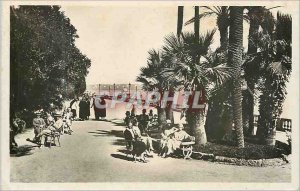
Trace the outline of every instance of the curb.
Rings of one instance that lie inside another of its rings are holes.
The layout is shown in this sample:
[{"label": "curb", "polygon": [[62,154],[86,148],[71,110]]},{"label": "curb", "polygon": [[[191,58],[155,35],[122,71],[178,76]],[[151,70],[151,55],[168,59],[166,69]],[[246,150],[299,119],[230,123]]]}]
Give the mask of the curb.
[{"label": "curb", "polygon": [[198,152],[193,152],[192,157],[193,159],[200,160],[204,160],[208,161],[228,164],[242,166],[264,167],[271,166],[281,166],[287,164],[291,162],[291,155],[282,155],[282,157],[281,158],[261,159],[256,159],[258,160],[252,159],[245,159],[235,158],[220,156],[216,156],[213,154],[204,153]]}]

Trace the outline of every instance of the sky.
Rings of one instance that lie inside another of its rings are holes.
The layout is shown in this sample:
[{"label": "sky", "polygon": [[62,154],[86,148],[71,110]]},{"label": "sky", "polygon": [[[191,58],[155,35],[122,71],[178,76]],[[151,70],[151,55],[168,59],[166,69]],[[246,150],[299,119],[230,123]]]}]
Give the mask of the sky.
[{"label": "sky", "polygon": [[[156,6],[132,7],[121,6],[123,7],[91,6],[62,6],[62,9],[75,27],[79,36],[76,40],[76,44],[83,53],[92,60],[92,64],[87,77],[87,84],[111,83],[134,83],[141,67],[146,65],[149,50],[162,48],[164,37],[172,33],[176,33],[177,27],[177,6],[160,7]],[[209,30],[216,28],[216,17],[208,17],[200,21],[200,32],[205,33]],[[184,22],[193,17],[194,13],[193,6],[184,8]],[[244,46],[247,47],[247,41],[249,26],[244,20]],[[214,37],[213,49],[219,46],[219,32],[217,31]],[[193,31],[193,23],[183,28],[184,31]],[[283,7],[276,10],[285,11]]]},{"label": "sky", "polygon": [[[135,80],[141,67],[145,66],[147,62],[148,52],[151,49],[158,49],[162,47],[165,36],[176,32],[177,28],[177,6],[141,6],[137,7],[131,6],[75,6],[67,5],[60,8],[70,20],[77,30],[79,37],[75,42],[77,46],[87,57],[91,59],[91,67],[88,75],[86,79],[88,85],[91,84],[136,83]],[[216,28],[216,17],[208,17],[200,21],[200,32],[205,33],[209,30]],[[194,16],[194,7],[184,6],[184,23]],[[245,49],[247,47],[249,24],[244,20],[244,38],[243,42]],[[214,37],[214,42],[211,48],[214,49],[219,46],[219,32],[217,31]],[[287,7],[281,7],[271,11],[276,15],[276,10],[285,13],[289,12]],[[183,27],[183,31],[193,31],[193,24]],[[288,83],[288,93],[291,88],[296,84]],[[292,105],[292,101],[287,101],[286,107]]]}]

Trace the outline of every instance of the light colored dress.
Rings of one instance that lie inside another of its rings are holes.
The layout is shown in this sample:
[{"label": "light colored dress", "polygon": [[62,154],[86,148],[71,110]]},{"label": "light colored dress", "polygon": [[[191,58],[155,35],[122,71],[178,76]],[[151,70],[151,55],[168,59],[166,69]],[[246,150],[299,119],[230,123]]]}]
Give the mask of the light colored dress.
[{"label": "light colored dress", "polygon": [[180,146],[183,140],[190,138],[191,136],[183,130],[182,130],[175,132],[173,137],[168,140],[167,145],[168,151],[167,155],[171,154],[172,153],[177,149],[181,147]]}]

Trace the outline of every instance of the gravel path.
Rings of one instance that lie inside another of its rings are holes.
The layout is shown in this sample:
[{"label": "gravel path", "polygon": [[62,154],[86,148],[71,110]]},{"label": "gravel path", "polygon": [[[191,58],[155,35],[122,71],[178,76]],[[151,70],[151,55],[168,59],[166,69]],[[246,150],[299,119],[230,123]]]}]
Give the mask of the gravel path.
[{"label": "gravel path", "polygon": [[150,158],[148,163],[134,163],[121,151],[125,149],[122,134],[124,127],[120,125],[121,121],[115,118],[117,116],[123,116],[125,110],[115,113],[108,110],[108,122],[91,120],[82,122],[77,120],[73,125],[74,135],[63,135],[61,139],[61,147],[43,148],[31,147],[35,145],[25,140],[25,139],[33,136],[33,130],[29,130],[22,134],[17,136],[17,141],[24,151],[20,156],[11,156],[11,181],[14,182],[114,182],[290,182],[291,178],[291,169],[290,165],[278,167],[256,167],[236,166],[221,164],[205,161],[176,159],[172,158],[163,159],[159,157]]}]

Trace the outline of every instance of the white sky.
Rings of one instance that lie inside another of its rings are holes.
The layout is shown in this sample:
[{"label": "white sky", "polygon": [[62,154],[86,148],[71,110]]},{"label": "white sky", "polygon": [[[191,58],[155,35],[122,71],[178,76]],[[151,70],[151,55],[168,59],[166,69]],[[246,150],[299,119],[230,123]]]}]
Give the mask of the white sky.
[{"label": "white sky", "polygon": [[[153,48],[158,49],[163,45],[163,37],[171,33],[176,33],[177,27],[177,7],[124,7],[82,6],[62,6],[62,9],[78,31],[79,38],[76,40],[76,44],[82,52],[88,56],[91,60],[92,64],[87,77],[87,84],[110,83],[123,83],[134,82],[141,66],[145,66],[149,50]],[[200,22],[200,32],[204,33],[208,30],[216,29],[216,21],[215,17],[208,17]],[[184,22],[193,17],[194,13],[193,7],[184,7]],[[244,44],[247,48],[247,40],[249,25],[244,21]],[[212,48],[219,47],[219,32],[217,31],[215,35],[215,39]],[[193,24],[184,27],[185,31],[193,31]],[[276,10],[284,10],[284,8],[280,8]]]},{"label": "white sky", "polygon": [[[87,79],[87,84],[135,83],[136,76],[139,74],[139,69],[143,66],[145,66],[148,55],[147,51],[153,48],[158,49],[163,45],[163,40],[165,36],[171,33],[176,33],[177,27],[177,6],[163,7],[156,6],[132,7],[121,6],[116,7],[104,6],[62,6],[62,9],[78,31],[79,38],[76,40],[76,44],[80,50],[90,58],[92,62]],[[208,17],[200,21],[200,32],[203,33],[216,27],[216,17]],[[193,7],[184,6],[184,23],[188,20],[193,17],[194,13]],[[249,25],[244,21],[244,46],[247,47],[247,41]],[[219,46],[219,32],[217,31],[214,37],[213,49]],[[284,13],[288,13],[287,8],[283,7],[273,10],[274,14],[278,10]],[[183,28],[184,31],[193,31],[193,23]],[[288,86],[288,91],[292,86],[291,82]]]}]

